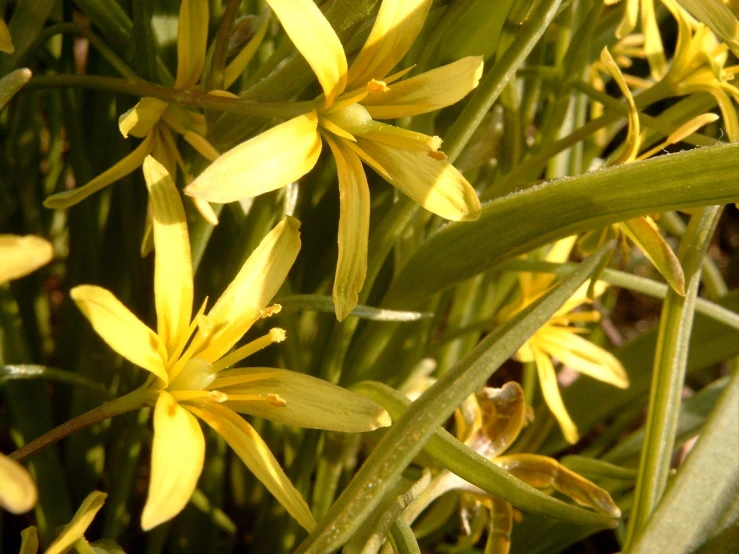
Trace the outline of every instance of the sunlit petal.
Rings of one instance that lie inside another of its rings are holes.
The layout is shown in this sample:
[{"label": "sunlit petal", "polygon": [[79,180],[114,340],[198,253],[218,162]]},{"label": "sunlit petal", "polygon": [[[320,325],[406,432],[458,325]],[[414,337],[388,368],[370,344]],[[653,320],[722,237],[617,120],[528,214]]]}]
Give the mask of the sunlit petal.
[{"label": "sunlit petal", "polygon": [[335,32],[313,0],[266,0],[268,4],[276,14],[286,32],[300,53],[310,65],[323,89],[328,106],[344,90],[347,80],[347,62],[343,47]]},{"label": "sunlit petal", "polygon": [[175,88],[189,88],[195,85],[199,79],[205,64],[207,45],[210,4],[207,0],[182,0],[178,20],[178,61]]},{"label": "sunlit petal", "polygon": [[135,150],[113,166],[83,186],[52,195],[45,200],[43,204],[46,208],[59,209],[66,209],[76,204],[116,181],[128,175],[143,164],[144,159],[152,150],[152,134],[148,134]]},{"label": "sunlit petal", "polygon": [[[209,388],[225,393],[230,398],[223,404],[237,411],[301,427],[347,432],[360,432],[371,431],[391,424],[390,417],[381,406],[357,394],[317,378],[292,371],[268,368],[245,368],[222,371]],[[268,401],[239,400],[238,395],[254,395],[266,398],[270,395],[275,395],[284,401],[284,405],[275,406]]]},{"label": "sunlit petal", "polygon": [[349,73],[350,88],[364,85],[372,79],[382,80],[397,64],[406,54],[420,32],[430,9],[433,0],[383,0],[372,30],[364,46],[351,65]]},{"label": "sunlit petal", "polygon": [[15,279],[22,277],[36,270],[49,262],[53,257],[53,245],[43,238],[31,235],[22,236],[14,235],[0,235],[0,259],[2,263],[0,267],[0,284]]},{"label": "sunlit petal", "polygon": [[634,99],[625,81],[620,69],[609,52],[607,47],[604,47],[601,53],[601,62],[610,75],[614,79],[625,98],[629,109],[628,116],[628,129],[624,152],[616,159],[612,161],[612,165],[618,165],[631,162],[635,160],[638,154],[640,147],[640,128],[638,112]]},{"label": "sunlit petal", "polygon": [[481,56],[471,56],[405,80],[393,85],[385,92],[378,92],[367,96],[362,102],[374,119],[388,119],[406,117],[431,112],[458,102],[478,85],[483,69],[483,60]]},{"label": "sunlit petal", "polygon": [[152,132],[152,128],[160,119],[167,108],[168,104],[160,99],[149,97],[145,97],[139,101],[136,105],[120,116],[119,121],[119,129],[124,138],[128,138],[129,135],[140,138],[144,138],[148,133]]},{"label": "sunlit petal", "polygon": [[565,365],[591,377],[620,388],[626,388],[629,384],[629,379],[621,363],[613,355],[587,340],[567,330],[553,326],[546,326],[537,332],[536,339],[538,345]]},{"label": "sunlit petal", "polygon": [[158,334],[167,349],[167,354],[171,355],[189,326],[192,313],[193,293],[193,279],[190,246],[186,218],[179,193],[166,169],[152,157],[148,157],[143,164],[144,175],[150,195],[153,220],[153,228],[155,248],[155,297]]},{"label": "sunlit petal", "polygon": [[327,141],[333,153],[337,166],[339,188],[340,210],[338,240],[338,258],[333,289],[333,297],[337,319],[341,322],[358,303],[358,295],[363,286],[367,269],[367,253],[369,237],[370,203],[369,189],[365,173],[360,158],[340,140],[334,140],[327,137]]},{"label": "sunlit petal", "polygon": [[15,514],[19,514],[27,512],[36,504],[37,498],[37,489],[31,477],[26,469],[17,462],[1,454],[0,455],[0,507]]},{"label": "sunlit petal", "polygon": [[167,384],[168,379],[164,364],[166,351],[158,336],[125,307],[111,292],[98,286],[82,285],[72,289],[70,294],[72,298],[98,334],[113,350],[136,365],[148,370]]},{"label": "sunlit petal", "polygon": [[577,443],[578,438],[578,432],[575,424],[569,415],[562,400],[559,389],[555,370],[551,360],[544,352],[537,348],[532,348],[538,375],[541,388],[544,399],[551,412],[557,420],[559,424],[565,439],[571,444]]},{"label": "sunlit petal", "polygon": [[419,151],[404,150],[358,138],[358,145],[382,166],[393,177],[390,183],[426,209],[446,219],[453,220],[474,220],[479,218],[481,207],[477,194],[461,173],[447,161],[434,159]]},{"label": "sunlit petal", "polygon": [[308,506],[298,490],[294,487],[265,443],[254,429],[242,418],[228,408],[211,402],[201,402],[194,406],[189,406],[190,410],[203,420],[222,436],[254,475],[301,525],[310,532],[315,526],[315,521]]},{"label": "sunlit petal", "polygon": [[677,293],[684,296],[685,292],[685,282],[683,269],[676,255],[659,232],[655,224],[644,217],[624,221],[620,226],[626,235],[641,249],[644,254]]},{"label": "sunlit petal", "polygon": [[212,202],[225,203],[247,198],[281,188],[297,180],[313,168],[321,152],[321,140],[317,130],[317,115],[313,111],[283,123],[235,147],[222,155],[194,180],[185,190],[186,194]]},{"label": "sunlit petal", "polygon": [[151,473],[148,497],[142,514],[141,525],[144,530],[148,530],[171,519],[184,509],[194,492],[203,467],[205,451],[205,441],[203,433],[195,417],[177,403],[173,396],[166,392],[161,392],[155,407],[153,420],[154,434],[152,449]]},{"label": "sunlit petal", "polygon": [[97,513],[102,507],[107,496],[104,492],[95,491],[86,497],[75,514],[70,523],[66,525],[60,534],[45,552],[48,554],[61,554],[67,552],[77,540],[84,536],[84,533],[90,525]]}]

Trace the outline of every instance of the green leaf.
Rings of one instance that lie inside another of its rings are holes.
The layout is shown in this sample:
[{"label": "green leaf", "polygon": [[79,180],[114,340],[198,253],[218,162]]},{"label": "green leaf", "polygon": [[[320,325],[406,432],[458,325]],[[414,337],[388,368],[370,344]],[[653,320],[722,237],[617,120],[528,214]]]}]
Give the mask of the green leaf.
[{"label": "green leaf", "polygon": [[421,550],[409,525],[400,518],[396,519],[391,528],[391,534],[394,550],[398,554],[421,554]]},{"label": "green leaf", "polygon": [[694,307],[701,276],[701,262],[706,252],[722,210],[721,207],[709,207],[692,216],[686,233],[681,241],[678,256],[683,264],[687,284],[685,297],[669,290],[661,314],[651,387],[644,445],[641,456],[634,500],[630,516],[626,542],[627,547],[640,532],[652,514],[666,487],[675,440],[681,395],[683,390],[687,364],[689,341],[695,312]]},{"label": "green leaf", "polygon": [[634,481],[638,475],[636,469],[626,468],[601,460],[585,456],[573,455],[564,457],[560,461],[561,465],[588,479],[612,479],[628,481]]},{"label": "green leaf", "polygon": [[510,356],[514,354],[531,334],[548,320],[561,306],[587,279],[604,255],[603,249],[587,260],[571,275],[554,288],[523,310],[514,318],[483,339],[474,350],[451,369],[409,407],[405,414],[395,422],[322,520],[296,552],[324,553],[334,551],[347,541],[377,504],[405,468],[421,450],[431,436],[465,398],[480,387]]},{"label": "green leaf", "polygon": [[[408,261],[392,285],[383,307],[398,309],[413,307],[425,298],[487,269],[506,259],[567,236],[646,214],[698,206],[722,204],[739,201],[739,143],[697,149],[562,179],[512,194],[485,204],[479,221],[448,224],[424,243]],[[494,240],[480,240],[480,237],[494,237]]]},{"label": "green leaf", "polygon": [[[375,321],[394,321],[398,322],[413,321],[433,317],[432,313],[390,310],[372,307],[360,304],[350,311],[350,315],[363,319]],[[334,305],[332,296],[322,295],[304,294],[306,295],[293,295],[276,298],[275,302],[280,304],[285,311],[312,310],[327,313],[334,313]]]},{"label": "green leaf", "polygon": [[[616,521],[611,518],[558,500],[532,487],[508,473],[454,437],[442,428],[438,428],[422,450],[437,462],[460,477],[494,496],[509,503],[526,512],[539,514],[591,527],[613,527]],[[352,390],[370,398],[384,407],[395,421],[404,415],[413,403],[393,389],[377,382],[363,382],[353,386]]]},{"label": "green leaf", "polygon": [[678,471],[652,517],[643,531],[636,539],[629,554],[644,554],[654,552],[669,552],[677,554],[692,552],[710,539],[717,522],[739,494],[739,465],[736,461],[739,450],[739,436],[736,425],[739,420],[739,363],[734,362],[730,382],[709,419],[695,447]]}]

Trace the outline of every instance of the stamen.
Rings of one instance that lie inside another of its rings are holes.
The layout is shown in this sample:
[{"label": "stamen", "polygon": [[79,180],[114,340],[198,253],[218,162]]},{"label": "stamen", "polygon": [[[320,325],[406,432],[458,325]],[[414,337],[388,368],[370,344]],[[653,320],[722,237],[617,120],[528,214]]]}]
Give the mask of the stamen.
[{"label": "stamen", "polygon": [[260,350],[261,350],[274,343],[286,340],[286,333],[283,329],[277,328],[272,328],[268,334],[261,337],[236,350],[230,354],[222,358],[213,365],[214,370],[218,372],[229,367]]},{"label": "stamen", "polygon": [[367,91],[371,94],[383,92],[388,92],[389,88],[385,82],[378,80],[373,79],[367,83]]},{"label": "stamen", "polygon": [[274,407],[283,407],[287,406],[287,401],[277,394],[273,393],[267,394],[228,394],[228,400],[236,402],[266,402]]}]

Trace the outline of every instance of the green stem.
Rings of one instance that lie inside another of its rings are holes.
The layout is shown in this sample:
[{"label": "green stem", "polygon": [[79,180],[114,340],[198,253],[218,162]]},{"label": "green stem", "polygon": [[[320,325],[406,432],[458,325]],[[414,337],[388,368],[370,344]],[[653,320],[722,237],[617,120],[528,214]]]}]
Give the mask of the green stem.
[{"label": "green stem", "polygon": [[80,430],[102,421],[142,407],[155,399],[157,392],[149,390],[146,385],[123,396],[99,406],[64,423],[33,440],[8,456],[15,461],[21,461],[35,454],[58,441]]},{"label": "green stem", "polygon": [[707,249],[722,210],[721,206],[705,208],[692,217],[686,233],[681,242],[678,255],[685,271],[686,293],[683,298],[671,290],[667,293],[661,316],[645,434],[645,441],[640,460],[639,474],[635,490],[634,501],[628,524],[626,543],[623,549],[626,553],[643,530],[663,495],[666,487],[674,444],[688,355],[688,346],[695,310],[695,301],[701,278],[701,263]]},{"label": "green stem", "polygon": [[287,119],[310,112],[312,106],[312,102],[274,102],[266,103],[221,97],[192,90],[181,90],[159,85],[145,81],[102,76],[80,75],[53,75],[32,78],[23,90],[27,91],[51,88],[61,88],[72,87],[98,89],[141,97],[153,97],[170,103],[204,109],[209,109],[260,117],[273,117]]},{"label": "green stem", "polygon": [[500,59],[482,79],[479,86],[458,118],[446,134],[445,151],[451,162],[455,160],[469,141],[494,103],[511,80],[515,78],[516,72],[546,30],[557,12],[562,0],[542,0],[534,9],[521,28],[519,33]]}]

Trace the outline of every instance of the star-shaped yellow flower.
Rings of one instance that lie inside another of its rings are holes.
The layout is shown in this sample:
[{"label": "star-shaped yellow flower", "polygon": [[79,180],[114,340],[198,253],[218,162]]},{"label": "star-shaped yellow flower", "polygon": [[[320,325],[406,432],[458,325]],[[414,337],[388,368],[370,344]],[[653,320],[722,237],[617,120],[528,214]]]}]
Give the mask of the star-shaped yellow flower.
[{"label": "star-shaped yellow flower", "polygon": [[315,523],[307,505],[256,431],[236,411],[303,427],[349,432],[369,431],[390,424],[389,416],[381,407],[353,393],[313,377],[281,369],[265,368],[227,369],[251,354],[286,337],[283,330],[273,329],[268,334],[228,353],[255,322],[280,310],[279,305],[267,306],[282,284],[300,249],[299,222],[288,216],[269,233],[244,264],[237,276],[205,316],[205,303],[193,317],[193,278],[190,247],[184,210],[178,192],[165,168],[150,156],[144,161],[144,173],[151,198],[155,252],[155,299],[157,318],[157,333],[145,325],[106,289],[87,285],[75,287],[70,294],[98,334],[121,356],[152,373],[148,386],[155,403],[151,477],[148,497],[142,516],[142,527],[147,530],[176,516],[189,501],[203,467],[205,440],[194,414],[220,433],[254,474],[304,528],[311,529]]},{"label": "star-shaped yellow flower", "polygon": [[333,294],[337,318],[342,321],[357,303],[366,272],[370,209],[368,185],[362,162],[370,166],[387,181],[431,212],[450,220],[472,220],[479,217],[480,203],[474,190],[461,173],[448,162],[440,151],[441,139],[382,123],[375,120],[402,118],[430,112],[458,102],[477,86],[482,72],[482,57],[469,57],[400,82],[408,70],[388,75],[405,55],[422,28],[432,2],[428,0],[384,0],[371,32],[364,46],[349,68],[341,43],[312,0],[270,0],[269,3],[298,49],[314,70],[325,92],[311,112],[283,123],[225,153],[186,188],[186,194],[212,202],[224,203],[251,197],[286,186],[309,172],[317,162],[324,138],[336,160],[340,192],[339,251]]},{"label": "star-shaped yellow flower", "polygon": [[[574,444],[578,439],[578,432],[564,405],[559,391],[553,359],[576,371],[620,388],[626,388],[629,384],[628,376],[618,359],[608,352],[580,336],[586,330],[573,323],[598,321],[600,314],[596,311],[573,311],[590,302],[587,295],[588,287],[587,282],[557,311],[549,321],[535,332],[517,352],[517,359],[522,362],[533,362],[536,366],[544,400],[557,420],[566,440]],[[498,316],[500,321],[507,321],[546,292],[554,284],[555,276],[542,274],[536,275],[521,273],[519,279],[521,290],[520,295],[511,303],[501,309]],[[545,259],[550,262],[563,263],[568,259],[577,237],[570,237],[554,244]],[[608,286],[599,280],[594,287],[595,297],[600,296]]]}]

